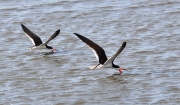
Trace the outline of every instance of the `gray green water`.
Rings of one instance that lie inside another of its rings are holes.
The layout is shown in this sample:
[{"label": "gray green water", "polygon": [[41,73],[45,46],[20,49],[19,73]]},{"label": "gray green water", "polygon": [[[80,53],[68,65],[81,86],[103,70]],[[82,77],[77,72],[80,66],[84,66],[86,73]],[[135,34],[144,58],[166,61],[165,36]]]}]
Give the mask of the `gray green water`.
[{"label": "gray green water", "polygon": [[[91,105],[95,104],[102,105],[112,105],[155,104],[159,105],[170,104],[180,104],[180,57],[180,2],[177,0],[109,0],[102,1],[96,0],[87,1],[79,0],[64,0],[60,1],[56,0],[43,0],[39,1],[23,0],[25,1],[17,0],[12,1],[9,0],[0,2],[0,59],[0,104],[7,105],[15,105],[19,104],[24,105],[61,105],[65,104],[72,105]],[[120,55],[115,59],[115,63],[129,70],[124,71],[122,75],[115,75],[111,68],[103,68],[96,70],[89,70],[89,67],[98,64],[94,56],[92,51],[81,41],[73,34],[75,32],[81,34],[89,38],[104,48],[108,57],[114,54],[119,48],[123,41],[127,41],[127,46]],[[31,42],[24,33],[21,28],[20,23],[22,23],[42,38],[43,42],[58,29],[61,29],[61,34],[48,44],[60,50],[59,53],[44,55],[47,51],[30,51],[26,49],[32,46]]]}]

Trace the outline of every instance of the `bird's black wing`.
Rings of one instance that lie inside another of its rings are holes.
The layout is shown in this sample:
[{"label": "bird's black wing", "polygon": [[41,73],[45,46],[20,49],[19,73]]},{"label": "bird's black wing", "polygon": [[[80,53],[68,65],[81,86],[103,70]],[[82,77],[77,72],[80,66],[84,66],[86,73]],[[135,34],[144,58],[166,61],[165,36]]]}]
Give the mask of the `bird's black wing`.
[{"label": "bird's black wing", "polygon": [[93,53],[94,52],[96,57],[99,62],[99,63],[103,65],[107,60],[107,57],[104,50],[102,49],[104,48],[102,48],[98,45],[89,39],[79,34],[75,33],[74,34],[84,42],[91,48],[93,49]]},{"label": "bird's black wing", "polygon": [[21,25],[23,30],[30,39],[35,46],[38,46],[42,44],[42,42],[40,38],[35,34],[32,32],[26,27],[22,24]]},{"label": "bird's black wing", "polygon": [[123,42],[123,43],[120,48],[116,53],[117,54],[115,54],[106,61],[105,64],[109,63],[113,63],[113,62],[117,56],[121,53],[126,46],[126,42]]},{"label": "bird's black wing", "polygon": [[60,29],[56,31],[45,43],[46,44],[56,37],[60,32]]}]

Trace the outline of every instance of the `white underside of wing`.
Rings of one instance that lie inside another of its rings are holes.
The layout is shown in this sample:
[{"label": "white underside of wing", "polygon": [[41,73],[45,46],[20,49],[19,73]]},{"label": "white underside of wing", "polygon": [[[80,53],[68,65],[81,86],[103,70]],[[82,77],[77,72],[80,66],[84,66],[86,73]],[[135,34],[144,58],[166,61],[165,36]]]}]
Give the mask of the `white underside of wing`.
[{"label": "white underside of wing", "polygon": [[92,49],[93,52],[98,62],[99,62],[99,58],[95,50],[89,46],[87,46],[91,49]]},{"label": "white underside of wing", "polygon": [[111,64],[114,59],[113,57],[109,58],[104,64],[105,65]]},{"label": "white underside of wing", "polygon": [[115,55],[111,57],[104,63],[105,68],[106,67],[112,67],[112,64],[113,60],[118,56]]},{"label": "white underside of wing", "polygon": [[91,48],[97,60],[98,62],[99,60],[99,58],[95,50]]},{"label": "white underside of wing", "polygon": [[35,46],[35,43],[33,39],[27,34],[25,33],[27,37],[31,40],[31,41]]}]

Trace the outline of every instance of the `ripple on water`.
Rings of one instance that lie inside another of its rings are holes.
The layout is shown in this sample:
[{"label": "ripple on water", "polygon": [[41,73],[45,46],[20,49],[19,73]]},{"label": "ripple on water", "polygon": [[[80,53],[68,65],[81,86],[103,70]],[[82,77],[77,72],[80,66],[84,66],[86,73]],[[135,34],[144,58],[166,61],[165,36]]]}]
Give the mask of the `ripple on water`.
[{"label": "ripple on water", "polygon": [[[14,1],[2,1],[0,5],[1,18],[0,27],[1,32],[0,57],[0,82],[1,86],[0,90],[1,104],[61,104],[110,104],[179,104],[179,88],[179,60],[178,55],[180,55],[179,46],[180,35],[179,26],[179,3],[176,1],[161,1],[137,0],[136,2],[128,0],[126,1],[112,1],[101,2],[96,0],[92,1],[81,1],[77,0],[59,1],[48,1],[46,0],[33,2],[16,0]],[[75,32],[84,35],[98,44],[105,50],[108,57],[112,56],[119,48],[124,41],[127,41],[127,46],[119,56],[115,59],[115,63],[126,69],[121,75],[115,73],[119,72],[109,68],[104,68],[96,70],[89,70],[89,67],[98,64],[91,50],[73,34]],[[61,29],[61,33],[52,41],[48,44],[58,49],[58,53],[52,53],[48,51],[30,51],[26,49],[33,45],[30,40],[25,36],[20,26],[20,23],[25,24],[44,41],[57,29]],[[11,5],[15,3],[17,5]]]}]

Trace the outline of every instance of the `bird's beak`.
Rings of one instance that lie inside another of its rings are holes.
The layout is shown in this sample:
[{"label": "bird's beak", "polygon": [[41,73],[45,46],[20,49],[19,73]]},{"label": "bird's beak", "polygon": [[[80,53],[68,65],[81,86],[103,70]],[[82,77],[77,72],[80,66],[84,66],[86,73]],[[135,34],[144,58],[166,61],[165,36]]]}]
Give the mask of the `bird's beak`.
[{"label": "bird's beak", "polygon": [[123,70],[127,70],[128,69],[120,68],[119,71],[121,75],[122,73]]},{"label": "bird's beak", "polygon": [[53,47],[52,52],[58,52],[60,51],[55,48],[54,49]]},{"label": "bird's beak", "polygon": [[128,70],[123,68],[122,68],[118,69],[122,71],[123,70]]}]

